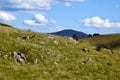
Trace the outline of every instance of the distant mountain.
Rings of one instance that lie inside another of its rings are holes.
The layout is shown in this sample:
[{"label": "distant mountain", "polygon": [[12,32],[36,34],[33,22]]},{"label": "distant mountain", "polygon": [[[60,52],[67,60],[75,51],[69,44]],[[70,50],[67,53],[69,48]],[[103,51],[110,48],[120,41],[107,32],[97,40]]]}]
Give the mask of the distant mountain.
[{"label": "distant mountain", "polygon": [[72,37],[74,33],[76,35],[78,35],[76,36],[80,38],[83,37],[87,37],[88,35],[88,34],[81,32],[70,29],[66,29],[64,30],[52,33],[49,33],[54,35],[65,36]]}]

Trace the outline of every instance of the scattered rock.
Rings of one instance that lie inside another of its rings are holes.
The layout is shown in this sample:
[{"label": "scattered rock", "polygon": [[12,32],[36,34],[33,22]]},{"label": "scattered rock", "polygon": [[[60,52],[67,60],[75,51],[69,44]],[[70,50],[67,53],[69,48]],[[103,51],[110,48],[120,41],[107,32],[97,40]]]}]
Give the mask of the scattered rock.
[{"label": "scattered rock", "polygon": [[8,59],[8,55],[4,55],[4,59],[7,60]]},{"label": "scattered rock", "polygon": [[29,39],[30,37],[26,35],[24,35],[23,34],[22,39]]},{"label": "scattered rock", "polygon": [[52,53],[48,50],[46,51],[48,56],[49,55]]},{"label": "scattered rock", "polygon": [[110,49],[104,48],[105,51],[109,53],[113,53],[114,52]]},{"label": "scattered rock", "polygon": [[81,62],[82,66],[83,65],[87,63],[84,61]]},{"label": "scattered rock", "polygon": [[95,61],[91,58],[89,58],[89,62],[93,62]]},{"label": "scattered rock", "polygon": [[45,46],[46,43],[44,42],[40,42],[40,45]]},{"label": "scattered rock", "polygon": [[56,66],[58,64],[56,60],[54,63]]},{"label": "scattered rock", "polygon": [[26,58],[24,54],[19,52],[14,52],[13,55],[15,59],[14,58],[15,62],[19,62],[22,63],[26,61]]},{"label": "scattered rock", "polygon": [[48,38],[50,39],[54,39],[56,37],[53,35],[49,35]]},{"label": "scattered rock", "polygon": [[62,49],[61,45],[60,47],[57,48]]},{"label": "scattered rock", "polygon": [[38,59],[33,59],[33,63],[36,64],[38,63]]},{"label": "scattered rock", "polygon": [[58,45],[58,41],[54,40],[53,43],[57,45]]},{"label": "scattered rock", "polygon": [[45,56],[41,56],[42,60],[44,57]]},{"label": "scattered rock", "polygon": [[69,37],[70,42],[78,43],[76,40],[71,37]]},{"label": "scattered rock", "polygon": [[86,52],[90,52],[89,51],[87,48],[84,48],[80,51]]},{"label": "scattered rock", "polygon": [[101,74],[105,73],[105,70],[101,68],[96,72],[101,73],[103,73]]}]

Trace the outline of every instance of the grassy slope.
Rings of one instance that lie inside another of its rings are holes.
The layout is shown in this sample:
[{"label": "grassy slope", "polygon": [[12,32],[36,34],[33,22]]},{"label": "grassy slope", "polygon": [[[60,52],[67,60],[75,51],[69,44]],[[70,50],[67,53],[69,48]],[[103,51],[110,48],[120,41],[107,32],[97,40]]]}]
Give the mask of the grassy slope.
[{"label": "grassy slope", "polygon": [[[0,80],[119,80],[120,78],[120,62],[119,64],[120,58],[120,47],[118,46],[117,45],[115,49],[113,49],[114,53],[109,53],[103,50],[99,52],[95,50],[96,46],[95,47],[96,43],[101,43],[95,38],[81,39],[77,44],[70,42],[68,38],[66,37],[60,37],[56,36],[52,39],[48,38],[49,35],[45,34],[37,33],[29,31],[18,30],[10,27],[5,27],[4,25],[0,25]],[[24,63],[15,63],[14,60],[13,56],[11,54],[15,51],[22,52],[26,55],[27,59],[28,60]],[[27,36],[35,35],[35,37],[25,40],[21,38],[24,35],[29,35]],[[116,38],[120,39],[119,38],[120,35],[115,35],[113,40],[112,38],[114,37],[110,37],[112,41]],[[82,48],[86,48],[90,51],[89,52],[85,52],[81,51]],[[38,63],[36,64],[33,63],[32,59],[38,59]],[[60,43],[57,45],[52,42],[56,40]],[[45,42],[45,45],[40,45],[40,42]],[[51,51],[50,52],[48,56],[47,51]],[[108,36],[103,36],[104,38]],[[108,35],[111,36],[113,35]],[[92,40],[94,39],[95,41]]]}]

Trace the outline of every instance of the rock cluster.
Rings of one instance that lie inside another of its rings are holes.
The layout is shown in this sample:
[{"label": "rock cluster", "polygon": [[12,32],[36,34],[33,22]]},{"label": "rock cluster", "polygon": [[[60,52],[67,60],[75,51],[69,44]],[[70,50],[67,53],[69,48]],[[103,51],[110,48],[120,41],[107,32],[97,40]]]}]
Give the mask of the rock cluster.
[{"label": "rock cluster", "polygon": [[17,62],[22,63],[26,61],[26,58],[24,54],[19,52],[14,52],[13,54],[15,62]]}]

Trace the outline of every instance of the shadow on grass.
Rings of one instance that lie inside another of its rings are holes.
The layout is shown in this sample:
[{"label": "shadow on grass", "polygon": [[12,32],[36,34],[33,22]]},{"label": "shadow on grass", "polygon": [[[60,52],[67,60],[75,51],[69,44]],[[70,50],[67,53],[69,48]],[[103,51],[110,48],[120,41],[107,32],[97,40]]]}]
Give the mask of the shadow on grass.
[{"label": "shadow on grass", "polygon": [[120,47],[120,39],[118,39],[118,40],[107,43],[96,44],[96,47],[98,48],[95,48],[99,51],[101,48],[105,48],[114,49],[118,47]]}]

